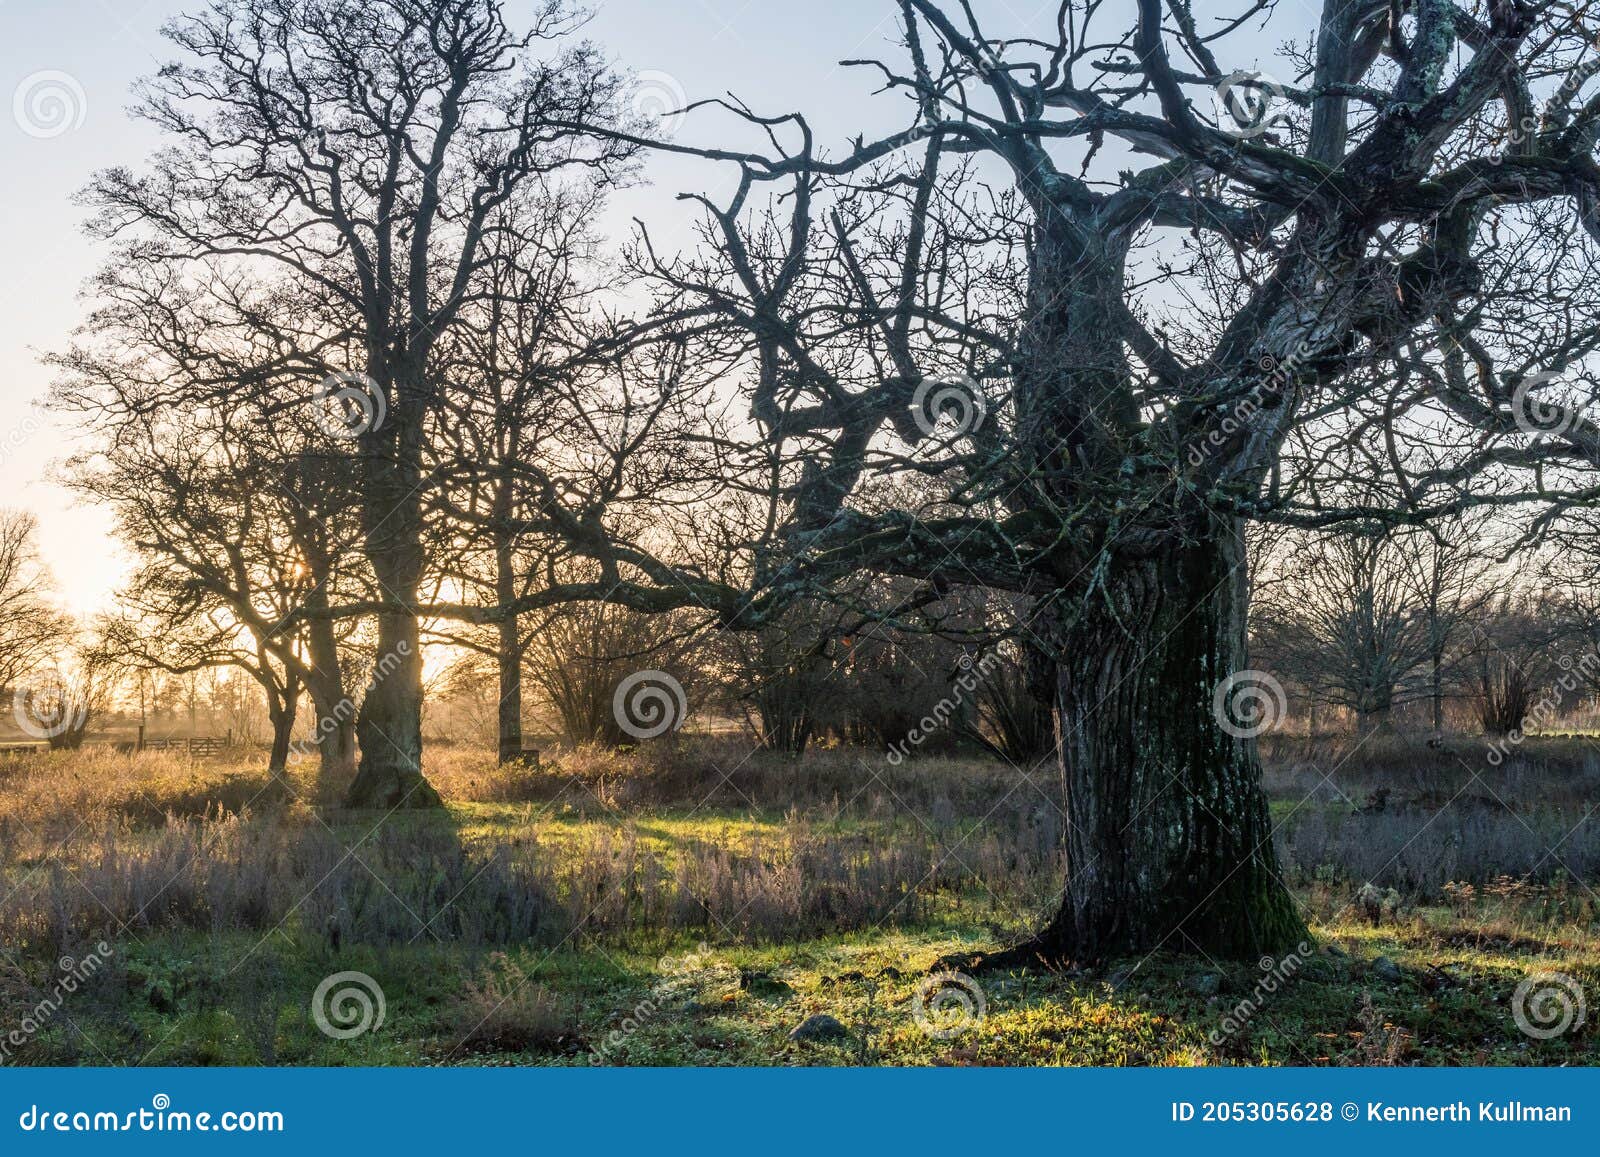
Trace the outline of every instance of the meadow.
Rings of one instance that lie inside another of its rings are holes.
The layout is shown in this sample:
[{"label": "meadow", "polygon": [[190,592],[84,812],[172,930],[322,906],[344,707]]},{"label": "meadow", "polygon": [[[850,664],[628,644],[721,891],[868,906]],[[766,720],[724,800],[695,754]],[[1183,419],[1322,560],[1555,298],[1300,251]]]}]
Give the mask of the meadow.
[{"label": "meadow", "polygon": [[1519,984],[1554,973],[1593,993],[1600,978],[1600,822],[1600,745],[1583,736],[1532,739],[1491,762],[1481,740],[1263,738],[1278,853],[1313,935],[1303,951],[1260,961],[1225,962],[1168,950],[1083,970],[945,975],[938,962],[1014,941],[1048,915],[1059,893],[1062,816],[1055,777],[973,757],[890,762],[868,751],[832,748],[786,759],[729,738],[694,736],[626,751],[554,750],[538,767],[496,765],[491,751],[435,745],[428,770],[449,805],[438,813],[344,811],[307,766],[294,769],[295,800],[275,804],[258,753],[204,759],[97,748],[5,760],[0,776],[0,1063],[194,1065],[834,1065],[1595,1064],[1600,1048],[1591,1015],[1536,1002],[1534,1032],[1519,1026]]}]

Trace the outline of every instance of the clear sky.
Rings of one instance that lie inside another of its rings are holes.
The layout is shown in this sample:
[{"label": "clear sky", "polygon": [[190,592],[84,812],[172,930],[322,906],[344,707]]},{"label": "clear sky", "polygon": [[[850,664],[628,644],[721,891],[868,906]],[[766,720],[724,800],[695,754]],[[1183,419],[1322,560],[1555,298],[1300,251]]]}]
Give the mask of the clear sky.
[{"label": "clear sky", "polygon": [[[10,104],[0,115],[0,256],[0,505],[27,508],[39,516],[42,546],[64,604],[82,614],[105,606],[123,568],[105,511],[80,503],[50,481],[51,466],[72,449],[72,431],[36,406],[50,380],[36,352],[63,347],[84,309],[78,289],[103,257],[79,229],[83,212],[71,199],[97,167],[140,164],[157,142],[151,129],[126,113],[131,84],[171,55],[158,30],[166,19],[204,0],[0,0],[0,97]],[[647,100],[681,92],[691,100],[733,93],[761,112],[805,111],[822,139],[842,147],[847,135],[904,123],[898,101],[871,98],[875,77],[864,70],[839,68],[841,58],[896,55],[898,5],[891,0],[599,0],[588,33],[644,82]],[[662,159],[647,169],[648,185],[621,196],[611,211],[619,225],[638,215],[668,240],[685,219],[673,193],[717,188],[719,173],[710,165],[685,159]],[[991,0],[980,7],[996,12],[992,35],[1047,34],[1057,0]],[[697,114],[678,130],[685,140],[710,141],[726,122]],[[532,7],[530,0],[507,0],[512,20]]]},{"label": "clear sky", "polygon": [[[105,511],[81,504],[49,480],[51,466],[70,451],[72,430],[36,406],[51,378],[36,353],[62,347],[85,309],[78,290],[104,256],[81,233],[82,210],[71,200],[95,169],[111,165],[139,166],[157,142],[151,129],[127,115],[130,85],[171,55],[158,30],[167,18],[195,6],[194,0],[0,0],[0,217],[0,256],[0,505],[30,509],[40,518],[42,546],[63,601],[77,613],[104,606],[123,568]],[[854,107],[868,103],[869,76],[836,68],[838,59],[890,49],[897,6],[887,0],[607,0],[595,5],[589,34],[655,91],[670,96],[677,87],[691,99],[732,91],[764,111],[803,110],[842,132]],[[669,198],[683,188],[705,188],[717,175],[691,161],[653,164],[648,188],[628,193],[613,209],[618,218],[657,218],[666,229],[682,218]],[[510,16],[532,8],[526,0],[509,0]],[[700,136],[693,122],[680,131]]]}]

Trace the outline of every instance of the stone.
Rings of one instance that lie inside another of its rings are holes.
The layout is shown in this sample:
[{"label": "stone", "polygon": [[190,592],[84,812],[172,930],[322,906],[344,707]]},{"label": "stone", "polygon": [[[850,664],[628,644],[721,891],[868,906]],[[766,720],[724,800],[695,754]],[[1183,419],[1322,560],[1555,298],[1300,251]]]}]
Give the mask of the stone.
[{"label": "stone", "polygon": [[1400,968],[1386,956],[1380,956],[1372,963],[1371,972],[1380,979],[1391,983],[1403,980],[1403,974]]},{"label": "stone", "polygon": [[789,1039],[800,1042],[834,1042],[849,1039],[851,1033],[841,1022],[829,1014],[819,1013],[809,1017],[789,1033]]},{"label": "stone", "polygon": [[793,988],[787,983],[765,972],[741,970],[739,980],[740,988],[757,997],[785,997],[793,994]]}]

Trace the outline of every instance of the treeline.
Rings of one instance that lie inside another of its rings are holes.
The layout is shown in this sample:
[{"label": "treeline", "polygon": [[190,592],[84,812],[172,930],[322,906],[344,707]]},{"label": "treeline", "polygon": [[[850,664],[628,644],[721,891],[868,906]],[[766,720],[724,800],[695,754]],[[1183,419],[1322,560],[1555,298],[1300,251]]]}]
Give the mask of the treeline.
[{"label": "treeline", "polygon": [[1311,531],[1266,531],[1256,535],[1250,634],[1254,664],[1279,681],[1286,715],[1309,732],[1343,728],[1362,733],[1393,728],[1478,731],[1498,736],[1522,729],[1534,713],[1543,727],[1571,713],[1600,692],[1600,604],[1594,596],[1600,565],[1588,524],[1579,519],[1557,543],[1541,543],[1481,515],[1440,520],[1429,525]]}]

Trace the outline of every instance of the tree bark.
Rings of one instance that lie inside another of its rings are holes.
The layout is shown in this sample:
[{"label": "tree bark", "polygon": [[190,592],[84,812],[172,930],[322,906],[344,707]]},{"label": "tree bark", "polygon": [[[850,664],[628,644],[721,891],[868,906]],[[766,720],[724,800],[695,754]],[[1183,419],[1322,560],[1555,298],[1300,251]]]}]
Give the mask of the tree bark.
[{"label": "tree bark", "polygon": [[1258,756],[1249,715],[1215,711],[1216,687],[1231,674],[1246,671],[1245,622],[1247,583],[1241,539],[1234,536],[1173,547],[1155,558],[1121,563],[1106,600],[1094,594],[1089,609],[1060,632],[1057,713],[1067,812],[1067,881],[1060,911],[1038,938],[1005,956],[1016,963],[1035,958],[1086,963],[1166,948],[1242,959],[1279,951],[1302,941],[1308,933],[1277,870]]},{"label": "tree bark", "polygon": [[517,618],[513,616],[499,623],[498,666],[498,683],[499,697],[497,713],[498,747],[498,761],[503,764],[520,759],[523,748],[522,721],[522,688],[521,653]]},{"label": "tree bark", "polygon": [[293,794],[287,783],[286,768],[296,720],[300,689],[299,680],[289,673],[283,688],[275,690],[269,686],[267,693],[269,717],[272,733],[268,770],[271,782],[271,794],[281,800],[289,799]]},{"label": "tree bark", "polygon": [[[1241,526],[1198,504],[1179,503],[1146,529],[1138,546],[1120,547],[1111,532],[1090,569],[1075,565],[1060,598],[1051,600],[1056,726],[1067,822],[1066,881],[1060,910],[1038,938],[992,961],[1023,964],[1038,958],[1086,963],[1163,948],[1244,959],[1294,946],[1308,935],[1278,871],[1254,734],[1214,708],[1219,685],[1247,668],[1246,625],[1249,577]],[[1123,344],[1107,338],[1122,328],[1114,306],[1124,292],[1126,234],[1073,231],[1047,215],[1038,223],[1031,259],[1030,305],[1018,367],[1018,433],[1029,450],[1019,456],[1066,509],[1095,509],[1097,480],[1119,478],[1129,465],[1122,436],[1132,440],[1142,421]]]},{"label": "tree bark", "polygon": [[[348,807],[400,808],[442,807],[442,799],[422,775],[422,663],[417,612],[417,592],[423,565],[421,490],[421,420],[427,386],[419,366],[406,375],[371,374],[375,382],[387,382],[389,420],[364,435],[362,517],[366,554],[383,594],[398,606],[377,615],[378,635],[374,672],[358,714],[356,731],[361,753],[357,774],[345,799]],[[399,396],[392,384],[398,380],[404,383]]]},{"label": "tree bark", "polygon": [[1433,730],[1436,735],[1443,733],[1442,657],[1441,652],[1435,651],[1431,657],[1431,689]]},{"label": "tree bark", "polygon": [[295,704],[291,701],[286,703],[269,703],[269,715],[273,733],[270,750],[268,772],[276,778],[280,778],[285,774],[296,716]]},{"label": "tree bark", "polygon": [[[333,620],[327,614],[313,614],[308,620],[306,649],[310,667],[304,680],[317,714],[315,737],[319,758],[319,781],[323,792],[343,783],[356,764],[355,707],[345,691],[344,677]],[[308,610],[325,613],[329,604],[328,590],[332,579],[332,567],[321,552],[303,549],[309,562],[313,586],[305,599]]]},{"label": "tree bark", "polygon": [[368,686],[357,718],[356,733],[362,754],[356,775],[345,802],[349,807],[421,808],[442,806],[442,799],[421,773],[422,744],[421,735],[422,684],[418,624],[414,613],[382,613],[378,618],[378,657],[372,682]]},{"label": "tree bark", "polygon": [[[523,642],[520,636],[520,618],[512,613],[498,622],[497,654],[499,695],[497,713],[498,762],[504,764],[520,759],[523,747],[522,724],[522,672]],[[496,597],[502,607],[514,602],[518,592],[513,538],[509,529],[513,508],[513,481],[507,476],[497,481],[494,513],[495,575]]]},{"label": "tree bark", "polygon": [[318,744],[320,782],[326,785],[335,784],[349,774],[356,765],[356,736],[354,718],[340,719],[335,718],[336,725],[320,736]]}]

